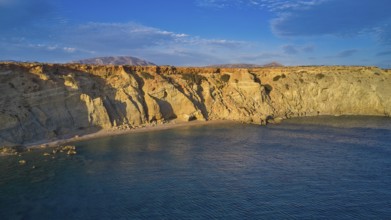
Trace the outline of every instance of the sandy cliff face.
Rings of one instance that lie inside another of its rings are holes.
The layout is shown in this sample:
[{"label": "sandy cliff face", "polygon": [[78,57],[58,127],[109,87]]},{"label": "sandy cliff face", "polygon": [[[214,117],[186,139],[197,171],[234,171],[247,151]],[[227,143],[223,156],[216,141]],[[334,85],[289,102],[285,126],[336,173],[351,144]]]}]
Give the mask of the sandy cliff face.
[{"label": "sandy cliff face", "polygon": [[158,67],[103,66],[93,66],[74,64],[63,65],[0,63],[0,145],[13,145],[24,144],[44,139],[54,139],[62,136],[93,132],[102,129],[118,127],[131,128],[149,124],[158,124],[170,120],[211,120],[222,119],[264,124],[282,118],[315,115],[374,115],[391,116],[391,73],[377,68],[367,67],[290,67],[242,69],[192,68]]}]

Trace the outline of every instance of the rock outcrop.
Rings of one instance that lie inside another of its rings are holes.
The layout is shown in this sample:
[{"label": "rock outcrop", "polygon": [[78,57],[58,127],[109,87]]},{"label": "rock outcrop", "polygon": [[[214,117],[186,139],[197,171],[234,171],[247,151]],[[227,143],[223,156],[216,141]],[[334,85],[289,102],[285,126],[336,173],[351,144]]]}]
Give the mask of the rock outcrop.
[{"label": "rock outcrop", "polygon": [[292,117],[322,115],[368,115],[391,116],[391,72],[374,67],[282,67],[243,69],[197,68],[179,68],[164,66],[137,67],[133,66],[101,66],[74,64],[0,63],[0,146],[9,146],[22,145],[41,140],[54,140],[59,137],[63,137],[117,127],[132,128],[150,124],[158,124],[173,120],[187,121],[192,120],[231,120],[249,123],[265,124]]}]

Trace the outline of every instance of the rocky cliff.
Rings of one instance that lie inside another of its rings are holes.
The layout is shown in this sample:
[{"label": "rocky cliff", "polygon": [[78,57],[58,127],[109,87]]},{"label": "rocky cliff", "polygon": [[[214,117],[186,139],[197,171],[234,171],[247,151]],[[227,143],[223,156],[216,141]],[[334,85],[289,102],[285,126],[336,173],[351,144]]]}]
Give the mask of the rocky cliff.
[{"label": "rocky cliff", "polygon": [[172,120],[232,120],[250,123],[264,124],[291,117],[321,115],[368,115],[391,116],[391,71],[370,67],[285,67],[242,69],[196,68],[181,68],[169,67],[101,66],[74,64],[61,65],[57,64],[17,63],[0,63],[0,145],[21,145],[40,140],[48,140],[69,135],[94,132],[98,130],[118,127],[133,128],[149,124],[157,124]]}]

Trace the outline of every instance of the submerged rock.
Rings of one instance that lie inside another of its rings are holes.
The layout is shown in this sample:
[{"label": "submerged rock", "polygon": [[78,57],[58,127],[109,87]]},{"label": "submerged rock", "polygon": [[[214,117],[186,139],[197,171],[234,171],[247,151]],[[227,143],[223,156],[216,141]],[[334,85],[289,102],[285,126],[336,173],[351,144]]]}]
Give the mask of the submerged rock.
[{"label": "submerged rock", "polygon": [[77,154],[76,150],[70,150],[66,153],[69,155],[76,155]]},{"label": "submerged rock", "polygon": [[68,145],[64,146],[61,148],[63,151],[67,151],[76,150],[76,147],[72,145]]},{"label": "submerged rock", "polygon": [[67,145],[60,148],[62,149],[59,151],[63,152],[67,152],[67,155],[75,155],[77,154],[76,147],[72,145]]},{"label": "submerged rock", "polygon": [[4,146],[5,147],[0,147],[0,155],[6,156],[9,155],[20,155],[20,153],[25,151],[25,148],[21,146],[6,147]]}]

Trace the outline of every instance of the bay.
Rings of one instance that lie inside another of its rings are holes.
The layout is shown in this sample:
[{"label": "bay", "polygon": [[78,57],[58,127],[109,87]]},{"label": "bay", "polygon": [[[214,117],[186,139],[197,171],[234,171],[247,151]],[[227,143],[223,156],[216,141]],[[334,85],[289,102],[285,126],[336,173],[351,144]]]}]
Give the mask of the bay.
[{"label": "bay", "polygon": [[[76,143],[78,155],[57,154],[53,156],[43,156],[43,152],[50,152],[51,148],[23,153],[21,157],[15,156],[0,158],[0,219],[211,219],[349,219],[388,218],[391,214],[391,118],[342,116],[337,117],[314,117],[290,119],[278,125],[263,126],[229,123],[182,127],[173,129],[108,137]],[[21,159],[28,161],[25,165],[18,165]]]}]

